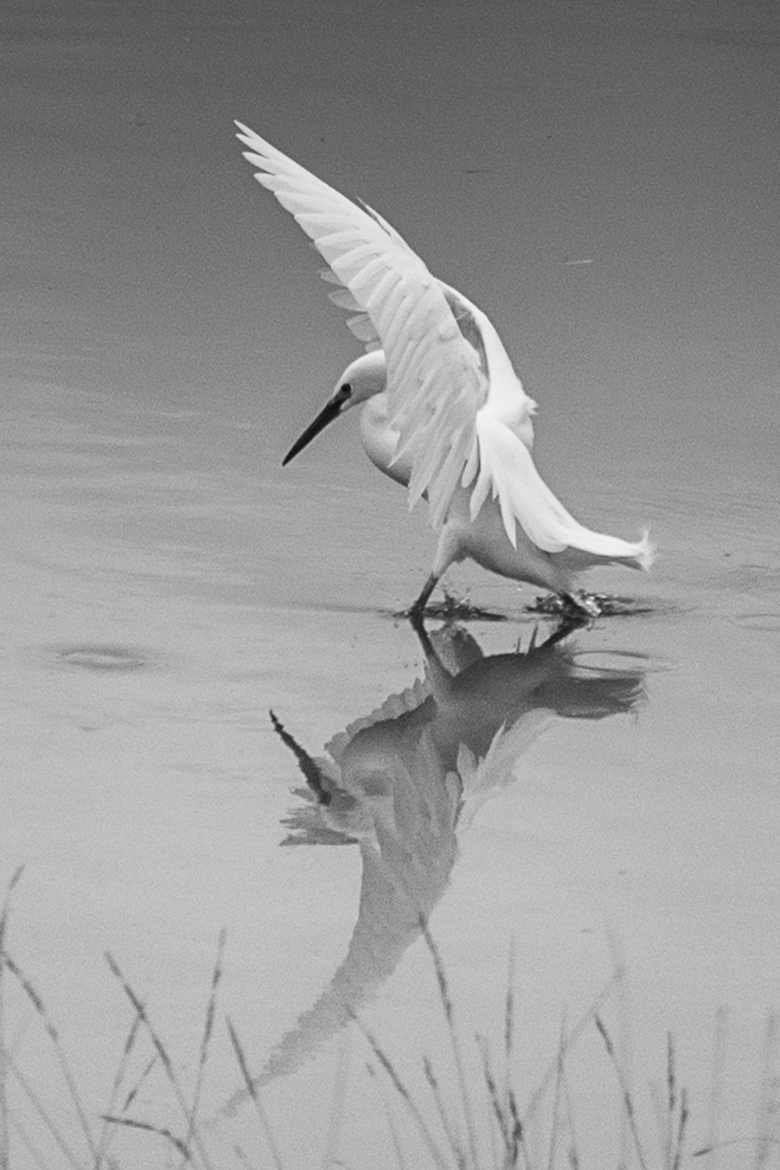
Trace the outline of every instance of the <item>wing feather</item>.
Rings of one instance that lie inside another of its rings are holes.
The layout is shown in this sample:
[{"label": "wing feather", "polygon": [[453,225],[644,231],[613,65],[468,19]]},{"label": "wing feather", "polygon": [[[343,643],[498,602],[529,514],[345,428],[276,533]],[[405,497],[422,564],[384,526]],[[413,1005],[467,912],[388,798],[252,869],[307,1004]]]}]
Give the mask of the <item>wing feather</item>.
[{"label": "wing feather", "polygon": [[367,313],[361,313],[349,318],[346,321],[347,326],[357,339],[363,341],[371,341],[375,339],[376,333],[374,326]]},{"label": "wing feather", "polygon": [[330,301],[340,307],[350,311],[358,311],[363,308],[356,300],[353,294],[346,287],[340,286],[327,294]]},{"label": "wing feather", "polygon": [[346,324],[368,349],[383,348],[386,358],[389,423],[400,433],[396,459],[403,453],[411,462],[409,489],[410,505],[424,495],[428,497],[433,525],[443,524],[455,489],[473,484],[471,504],[481,504],[490,492],[498,496],[508,535],[515,542],[516,499],[510,476],[495,473],[494,448],[478,434],[477,418],[488,409],[513,429],[523,424],[522,436],[530,444],[532,407],[488,318],[456,290],[436,279],[399,233],[366,203],[360,207],[293,161],[239,122],[239,140],[247,147],[244,156],[257,170],[255,177],[291,213],[329,266],[320,276],[337,287],[328,295],[335,303],[355,313]]}]

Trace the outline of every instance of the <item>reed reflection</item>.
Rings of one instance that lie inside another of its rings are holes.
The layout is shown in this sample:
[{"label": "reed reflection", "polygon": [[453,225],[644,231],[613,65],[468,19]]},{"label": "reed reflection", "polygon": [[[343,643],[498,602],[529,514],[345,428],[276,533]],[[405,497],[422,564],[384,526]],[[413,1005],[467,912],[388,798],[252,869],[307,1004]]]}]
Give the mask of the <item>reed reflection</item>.
[{"label": "reed reflection", "polygon": [[[457,840],[483,802],[520,778],[519,758],[544,728],[558,718],[596,720],[634,711],[644,696],[645,659],[638,655],[615,656],[613,668],[587,666],[577,661],[576,643],[565,628],[556,631],[539,645],[532,641],[523,651],[484,656],[476,639],[460,625],[448,625],[430,635],[420,627],[417,631],[425,656],[426,674],[400,693],[389,695],[379,708],[355,720],[326,744],[322,756],[312,757],[272,712],[273,726],[294,755],[306,784],[294,790],[300,801],[285,820],[288,832],[283,845],[352,845],[361,850],[362,876],[357,915],[347,954],[320,997],[283,1038],[257,1078],[257,1085],[293,1071],[318,1047],[337,1032],[391,974],[445,890],[457,855]],[[244,1094],[237,1094],[227,1108],[237,1105]]]}]

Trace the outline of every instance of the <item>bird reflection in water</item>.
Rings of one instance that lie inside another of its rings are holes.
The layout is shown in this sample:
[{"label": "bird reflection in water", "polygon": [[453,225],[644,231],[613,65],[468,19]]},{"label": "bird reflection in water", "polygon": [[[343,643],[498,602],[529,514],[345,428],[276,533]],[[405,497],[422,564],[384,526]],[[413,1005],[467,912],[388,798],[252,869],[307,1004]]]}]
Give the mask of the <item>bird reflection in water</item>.
[{"label": "bird reflection in water", "polygon": [[[289,831],[283,845],[358,845],[363,862],[358,913],[347,953],[324,992],[277,1045],[255,1083],[293,1072],[324,1042],[338,1032],[393,971],[446,888],[457,854],[457,838],[484,801],[516,780],[519,757],[555,717],[594,720],[634,711],[644,696],[645,659],[639,655],[620,655],[610,669],[584,665],[563,626],[538,645],[533,638],[525,651],[484,656],[475,638],[459,625],[447,625],[430,635],[420,626],[415,628],[426,658],[425,676],[400,693],[390,695],[377,710],[357,719],[325,745],[324,756],[312,757],[272,712],[273,727],[294,754],[306,785],[295,790],[301,801],[284,822]],[[246,1095],[239,1092],[225,1108],[230,1113]]]}]

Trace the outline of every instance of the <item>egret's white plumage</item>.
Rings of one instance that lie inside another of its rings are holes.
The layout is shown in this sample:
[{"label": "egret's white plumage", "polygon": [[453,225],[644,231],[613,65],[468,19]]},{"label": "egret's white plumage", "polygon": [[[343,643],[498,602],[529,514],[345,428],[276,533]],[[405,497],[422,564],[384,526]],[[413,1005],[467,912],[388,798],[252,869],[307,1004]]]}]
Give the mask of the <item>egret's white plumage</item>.
[{"label": "egret's white plumage", "polygon": [[431,524],[441,532],[432,574],[413,609],[420,612],[439,577],[453,561],[469,557],[502,575],[539,584],[566,595],[575,571],[609,561],[647,569],[653,556],[647,536],[634,543],[585,528],[564,508],[540,477],[532,458],[534,401],[526,394],[497,333],[487,316],[455,289],[434,277],[398,232],[368,205],[358,206],[294,162],[242,124],[236,122],[247,160],[257,168],[256,177],[294,217],[329,265],[320,275],[336,286],[329,295],[336,304],[353,312],[346,324],[368,351],[346,369],[331,400],[286,456],[290,459],[332,418],[356,403],[365,401],[360,427],[368,456],[384,472],[408,486],[410,507],[424,496],[429,502]]}]

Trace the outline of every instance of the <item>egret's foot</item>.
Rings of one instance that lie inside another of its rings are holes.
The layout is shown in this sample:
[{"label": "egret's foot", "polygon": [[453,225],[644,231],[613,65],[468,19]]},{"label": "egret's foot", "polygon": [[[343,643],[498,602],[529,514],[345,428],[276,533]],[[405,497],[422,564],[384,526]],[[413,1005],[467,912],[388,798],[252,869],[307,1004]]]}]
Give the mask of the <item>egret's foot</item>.
[{"label": "egret's foot", "polygon": [[599,597],[581,590],[576,595],[568,594],[563,594],[563,611],[564,617],[575,618],[585,621],[589,621],[601,616],[603,612]]},{"label": "egret's foot", "polygon": [[537,596],[533,605],[527,606],[526,611],[561,618],[563,622],[570,625],[579,624],[584,624],[603,614],[601,599],[598,595],[588,594],[580,589],[576,595],[571,593],[551,594],[544,596]]},{"label": "egret's foot", "polygon": [[395,616],[407,618],[414,625],[419,625],[426,619],[444,622],[446,624],[471,621],[507,621],[507,614],[482,608],[465,599],[461,599],[445,591],[443,601],[435,601],[421,604],[419,599],[408,609]]},{"label": "egret's foot", "polygon": [[533,604],[525,607],[527,612],[555,617],[581,624],[599,617],[627,617],[656,612],[656,606],[647,600],[639,601],[629,597],[607,594],[593,594],[580,590],[575,594],[570,594],[537,596]]}]

